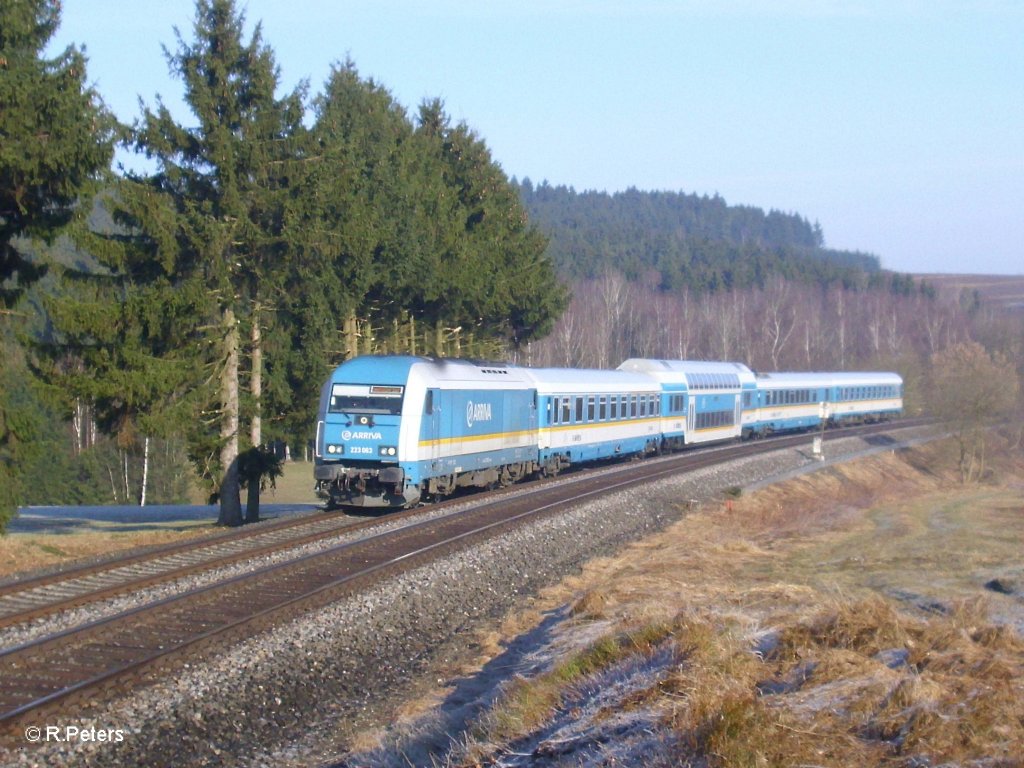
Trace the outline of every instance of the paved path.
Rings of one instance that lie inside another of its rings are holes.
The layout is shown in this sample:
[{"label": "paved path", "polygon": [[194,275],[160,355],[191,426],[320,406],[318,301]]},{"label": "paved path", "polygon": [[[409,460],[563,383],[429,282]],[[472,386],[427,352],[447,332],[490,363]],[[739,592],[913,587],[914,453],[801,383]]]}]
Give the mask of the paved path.
[{"label": "paved path", "polygon": [[[151,528],[172,529],[190,528],[200,524],[214,522],[218,516],[218,507],[203,505],[152,505],[143,507],[134,506],[79,506],[25,507],[19,509],[19,515],[8,524],[7,533],[66,533],[76,531],[92,531],[119,532],[143,530]],[[268,519],[296,513],[313,511],[319,508],[316,504],[261,504],[261,518]]]}]

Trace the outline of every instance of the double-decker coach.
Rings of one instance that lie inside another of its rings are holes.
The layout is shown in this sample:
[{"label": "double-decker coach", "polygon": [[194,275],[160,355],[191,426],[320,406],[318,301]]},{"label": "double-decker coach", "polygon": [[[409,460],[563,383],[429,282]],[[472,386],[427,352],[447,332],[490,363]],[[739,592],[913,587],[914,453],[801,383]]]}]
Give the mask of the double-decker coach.
[{"label": "double-decker coach", "polygon": [[754,373],[742,363],[631,358],[620,364],[619,369],[642,373],[658,383],[660,390],[661,431],[665,448],[674,449],[690,444],[731,439],[740,436],[744,423],[751,417],[755,382]]}]

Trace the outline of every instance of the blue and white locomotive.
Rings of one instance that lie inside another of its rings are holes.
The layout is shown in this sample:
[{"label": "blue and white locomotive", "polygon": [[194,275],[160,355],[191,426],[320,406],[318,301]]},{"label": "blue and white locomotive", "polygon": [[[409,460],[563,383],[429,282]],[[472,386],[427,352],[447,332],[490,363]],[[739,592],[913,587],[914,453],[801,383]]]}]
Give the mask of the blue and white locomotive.
[{"label": "blue and white locomotive", "polygon": [[423,495],[444,496],[461,486],[485,486],[499,482],[511,482],[537,469],[537,393],[522,368],[500,364],[479,364],[463,360],[397,356],[365,356],[348,361],[337,368],[322,389],[317,428],[314,475],[318,494],[337,505],[400,507],[416,503]]},{"label": "blue and white locomotive", "polygon": [[640,456],[690,445],[854,421],[877,420],[899,414],[902,408],[902,379],[892,373],[755,373],[741,363],[629,359],[616,370],[536,369],[503,364],[409,356],[365,356],[338,366],[322,389],[317,427],[314,473],[317,493],[332,506],[405,507],[425,498],[440,498],[460,488],[506,485],[530,475],[553,475],[567,467],[619,457]]}]

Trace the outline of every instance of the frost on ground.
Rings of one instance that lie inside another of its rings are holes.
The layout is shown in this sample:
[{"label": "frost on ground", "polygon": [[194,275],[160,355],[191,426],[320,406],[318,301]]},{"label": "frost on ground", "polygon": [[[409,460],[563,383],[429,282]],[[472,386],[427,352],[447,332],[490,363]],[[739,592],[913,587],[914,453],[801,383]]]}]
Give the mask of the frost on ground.
[{"label": "frost on ground", "polygon": [[965,487],[932,468],[944,465],[944,446],[930,446],[827,469],[692,513],[671,528],[586,567],[582,573],[543,593],[530,612],[510,617],[502,631],[479,642],[493,653],[479,668],[456,675],[436,696],[405,708],[403,716],[340,758],[340,765],[535,766],[781,765],[1024,766],[1024,592],[1024,569],[1018,556],[1024,539],[1024,473],[1020,462],[1007,461],[1000,482]]}]

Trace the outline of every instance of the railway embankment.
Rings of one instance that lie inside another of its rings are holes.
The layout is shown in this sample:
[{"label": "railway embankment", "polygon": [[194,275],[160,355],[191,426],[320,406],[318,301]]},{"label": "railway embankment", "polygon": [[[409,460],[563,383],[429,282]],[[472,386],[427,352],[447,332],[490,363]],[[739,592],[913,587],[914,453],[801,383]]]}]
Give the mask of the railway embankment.
[{"label": "railway embankment", "polygon": [[595,559],[482,641],[479,664],[453,675],[368,744],[346,755],[346,765],[393,765],[405,755],[413,764],[533,766],[564,765],[708,765],[1021,766],[1024,742],[1024,571],[1019,555],[1024,536],[1024,456],[1003,454],[986,483],[964,486],[958,482],[951,445],[936,443],[890,453],[878,453],[770,485],[703,508],[611,557]]},{"label": "railway embankment", "polygon": [[[17,764],[52,764],[54,760],[99,765],[156,763],[173,753],[176,765],[234,764],[310,764],[357,750],[353,764],[391,764],[398,753],[389,750],[388,743],[411,755],[443,755],[450,746],[446,734],[477,727],[500,695],[500,682],[518,673],[540,672],[555,659],[553,648],[570,653],[581,643],[615,630],[579,606],[605,604],[604,596],[581,579],[612,562],[638,560],[622,548],[639,539],[649,542],[672,526],[706,518],[719,534],[737,527],[750,514],[770,527],[772,516],[745,508],[775,487],[723,501],[723,491],[819,465],[807,452],[790,450],[676,477],[579,506],[575,511],[413,571],[387,584],[246,642],[214,659],[188,668],[171,680],[160,681],[82,719],[79,724],[123,729],[123,739],[115,744],[48,744],[8,756]],[[791,484],[837,483],[814,492],[819,504],[841,509],[823,516],[841,527],[854,519],[863,499],[850,500],[848,490],[872,499],[871,483],[852,483],[839,465],[786,481]],[[825,448],[833,459],[870,450],[877,455],[860,461],[888,461],[912,467],[914,451],[871,438],[843,440]],[[723,556],[724,562],[743,562],[750,558],[749,544],[697,539],[690,541],[691,557]],[[704,564],[684,561],[675,566],[670,592],[657,603],[667,607],[692,590]],[[788,537],[779,533],[778,542],[798,541],[820,528],[813,513],[774,521],[795,531]],[[414,711],[421,716],[398,719],[410,727],[382,731],[382,725]],[[495,620],[516,616],[500,633],[493,630]],[[421,704],[433,695],[440,704],[434,710]],[[722,504],[730,506],[725,517],[714,517]],[[762,548],[771,552],[781,545],[765,541]],[[882,487],[898,486],[883,474]],[[740,581],[731,594],[746,594]],[[419,708],[398,704],[417,699]],[[385,747],[370,744],[379,734]],[[532,612],[520,613],[533,600]],[[597,565],[583,565],[601,555]]]}]

